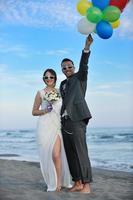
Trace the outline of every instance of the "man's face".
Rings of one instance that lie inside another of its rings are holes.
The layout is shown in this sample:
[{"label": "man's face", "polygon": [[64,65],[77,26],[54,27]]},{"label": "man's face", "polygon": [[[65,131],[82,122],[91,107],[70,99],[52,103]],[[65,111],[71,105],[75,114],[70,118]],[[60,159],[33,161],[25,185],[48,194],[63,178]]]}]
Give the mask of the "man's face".
[{"label": "man's face", "polygon": [[74,74],[75,67],[74,66],[71,61],[66,61],[62,63],[61,68],[62,66],[62,71],[65,75],[67,78]]}]

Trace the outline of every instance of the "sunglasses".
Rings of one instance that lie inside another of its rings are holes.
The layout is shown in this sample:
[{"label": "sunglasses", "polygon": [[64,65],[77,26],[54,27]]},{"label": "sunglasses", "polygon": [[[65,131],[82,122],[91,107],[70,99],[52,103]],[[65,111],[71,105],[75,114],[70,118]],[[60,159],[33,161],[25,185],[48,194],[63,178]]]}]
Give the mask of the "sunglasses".
[{"label": "sunglasses", "polygon": [[52,79],[52,80],[56,77],[51,76],[47,77],[49,76],[44,76],[44,77],[45,80]]},{"label": "sunglasses", "polygon": [[75,66],[71,65],[72,66],[64,65],[66,66],[62,66],[62,70],[66,71],[64,70],[68,69],[71,69]]}]

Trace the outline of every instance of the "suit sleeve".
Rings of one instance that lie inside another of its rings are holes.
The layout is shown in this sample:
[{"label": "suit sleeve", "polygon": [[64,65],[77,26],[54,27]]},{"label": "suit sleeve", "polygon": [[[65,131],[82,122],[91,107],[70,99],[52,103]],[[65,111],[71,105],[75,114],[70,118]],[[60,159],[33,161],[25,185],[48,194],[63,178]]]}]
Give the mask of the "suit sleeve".
[{"label": "suit sleeve", "polygon": [[62,81],[60,84],[59,91],[62,97]]},{"label": "suit sleeve", "polygon": [[80,62],[78,74],[78,79],[82,81],[83,81],[87,80],[88,68],[88,60],[90,55],[90,51],[87,53],[86,54],[83,50],[82,53]]},{"label": "suit sleeve", "polygon": [[65,80],[61,82],[59,89],[60,93],[63,99],[63,85],[65,84],[66,80]]}]

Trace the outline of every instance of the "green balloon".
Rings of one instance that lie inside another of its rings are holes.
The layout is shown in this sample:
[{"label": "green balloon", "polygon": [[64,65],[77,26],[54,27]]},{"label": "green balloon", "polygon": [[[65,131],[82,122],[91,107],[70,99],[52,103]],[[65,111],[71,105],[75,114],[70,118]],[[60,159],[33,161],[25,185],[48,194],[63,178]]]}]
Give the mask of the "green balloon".
[{"label": "green balloon", "polygon": [[106,7],[103,11],[103,20],[110,22],[113,22],[119,19],[121,12],[119,8],[115,6],[110,6]]},{"label": "green balloon", "polygon": [[99,23],[97,22],[101,21],[103,15],[101,10],[99,8],[92,6],[94,7],[90,7],[87,11],[87,12],[86,16],[89,21],[93,23]]}]

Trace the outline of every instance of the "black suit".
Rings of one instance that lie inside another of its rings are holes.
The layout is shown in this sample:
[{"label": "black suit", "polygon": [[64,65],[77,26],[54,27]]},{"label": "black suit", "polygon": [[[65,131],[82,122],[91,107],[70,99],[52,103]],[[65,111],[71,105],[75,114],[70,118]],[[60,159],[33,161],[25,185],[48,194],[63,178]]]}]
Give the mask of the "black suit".
[{"label": "black suit", "polygon": [[[78,72],[74,74],[67,80],[62,81],[60,87],[61,94],[63,98],[63,103],[71,120],[76,121],[86,119],[90,120],[91,116],[89,109],[85,100],[85,96],[87,85],[87,81],[88,65],[87,67],[88,59],[90,53],[84,53],[83,51],[80,63],[80,67]],[[63,85],[66,84],[66,93],[67,94],[63,95]]]},{"label": "black suit", "polygon": [[79,70],[78,72],[73,74],[67,81],[67,79],[61,82],[60,88],[61,96],[62,94],[63,103],[61,111],[61,116],[64,112],[64,110],[66,110],[69,117],[64,118],[63,116],[62,121],[62,131],[65,149],[71,174],[74,182],[75,181],[82,180],[83,183],[90,182],[91,182],[92,178],[91,173],[91,169],[90,162],[88,156],[88,152],[86,142],[86,126],[91,116],[89,109],[85,100],[85,95],[87,87],[88,60],[90,53],[84,53],[84,50],[81,57]]}]

